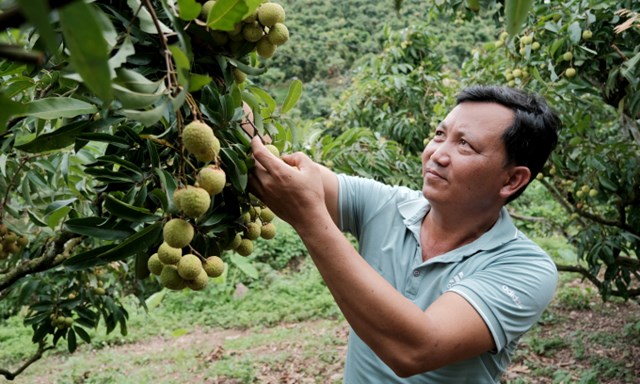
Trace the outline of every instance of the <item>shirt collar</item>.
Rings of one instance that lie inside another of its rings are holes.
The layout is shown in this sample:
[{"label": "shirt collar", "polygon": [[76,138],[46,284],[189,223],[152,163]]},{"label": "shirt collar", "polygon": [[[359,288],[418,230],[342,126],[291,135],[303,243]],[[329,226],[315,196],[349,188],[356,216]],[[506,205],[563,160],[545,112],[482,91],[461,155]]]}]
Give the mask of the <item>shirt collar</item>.
[{"label": "shirt collar", "polygon": [[[518,231],[511,219],[506,208],[502,207],[500,214],[498,219],[491,229],[472,242],[450,252],[432,260],[439,259],[439,261],[454,261],[474,254],[480,251],[487,251],[498,247],[516,238],[518,234]],[[430,205],[427,199],[420,195],[420,197],[404,201],[398,204],[398,210],[406,227],[414,236],[420,245],[420,229],[422,221],[430,209]]]}]

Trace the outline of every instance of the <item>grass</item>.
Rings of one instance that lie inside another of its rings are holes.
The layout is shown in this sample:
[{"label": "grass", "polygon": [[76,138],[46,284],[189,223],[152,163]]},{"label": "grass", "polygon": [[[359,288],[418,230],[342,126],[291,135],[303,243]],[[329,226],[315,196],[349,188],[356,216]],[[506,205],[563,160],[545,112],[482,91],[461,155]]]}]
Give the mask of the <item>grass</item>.
[{"label": "grass", "polygon": [[[203,292],[182,291],[162,293],[158,305],[151,305],[148,313],[137,307],[133,301],[126,304],[130,314],[129,333],[125,338],[116,332],[106,335],[103,327],[94,331],[92,345],[81,344],[77,353],[67,354],[64,343],[29,368],[13,382],[18,384],[57,383],[152,383],[157,384],[182,382],[233,383],[277,383],[284,382],[341,383],[348,327],[317,271],[308,258],[303,258],[295,271],[279,272],[261,266],[261,280],[248,283],[249,289],[241,299],[232,297],[233,286],[213,283]],[[536,325],[523,337],[503,383],[634,383],[640,371],[640,311],[635,303],[616,301],[601,303],[597,291],[573,275],[563,273],[555,299]],[[0,325],[0,368],[13,369],[34,351],[30,330],[22,326],[20,315]],[[565,255],[560,244],[554,240],[549,242],[558,254]]]}]

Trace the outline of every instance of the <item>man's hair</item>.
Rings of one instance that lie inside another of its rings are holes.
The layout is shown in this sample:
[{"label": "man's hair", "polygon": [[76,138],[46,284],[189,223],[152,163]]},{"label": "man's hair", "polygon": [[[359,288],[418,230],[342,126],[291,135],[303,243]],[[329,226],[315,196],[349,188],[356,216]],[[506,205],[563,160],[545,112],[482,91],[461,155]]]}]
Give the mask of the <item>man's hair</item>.
[{"label": "man's hair", "polygon": [[502,140],[505,146],[507,159],[507,164],[528,167],[531,173],[528,183],[510,196],[506,202],[510,202],[519,196],[542,169],[544,165],[558,141],[558,131],[561,125],[560,119],[541,96],[524,92],[518,89],[498,86],[472,86],[461,91],[456,100],[457,104],[465,102],[493,102],[504,106],[514,111],[515,118],[511,126],[507,127],[502,136]]}]

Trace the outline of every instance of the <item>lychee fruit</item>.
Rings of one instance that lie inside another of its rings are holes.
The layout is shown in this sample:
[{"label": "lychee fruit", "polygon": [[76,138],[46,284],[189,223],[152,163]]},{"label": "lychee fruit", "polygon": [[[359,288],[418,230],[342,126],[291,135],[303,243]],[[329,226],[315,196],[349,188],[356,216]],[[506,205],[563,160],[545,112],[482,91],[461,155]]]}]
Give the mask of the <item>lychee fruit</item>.
[{"label": "lychee fruit", "polygon": [[211,197],[205,188],[190,186],[180,193],[179,204],[182,212],[187,216],[193,218],[198,218],[208,211],[211,201]]},{"label": "lychee fruit", "polygon": [[205,123],[198,121],[193,121],[184,128],[182,135],[182,141],[185,148],[188,152],[197,158],[200,162],[211,162],[218,156],[220,149],[220,142],[215,136],[212,129]]},{"label": "lychee fruit", "polygon": [[158,276],[161,272],[163,268],[163,264],[160,260],[158,254],[159,253],[155,253],[148,259],[147,264],[148,268],[151,273]]},{"label": "lychee fruit", "polygon": [[181,258],[177,265],[178,273],[183,279],[188,280],[193,280],[199,275],[203,268],[202,263],[199,258],[195,255],[191,254],[187,254]]},{"label": "lychee fruit", "polygon": [[165,242],[173,248],[182,248],[188,245],[194,237],[194,229],[191,224],[184,220],[176,218],[169,221],[163,226],[163,237]]},{"label": "lychee fruit", "polygon": [[270,42],[275,45],[279,46],[287,42],[289,38],[289,33],[288,29],[283,23],[277,23],[271,27],[267,36]]},{"label": "lychee fruit", "polygon": [[282,23],[285,19],[285,10],[280,4],[276,3],[263,3],[258,9],[258,19],[261,24],[265,26],[270,27],[277,23]]},{"label": "lychee fruit", "polygon": [[216,195],[222,192],[226,183],[226,176],[225,172],[221,169],[214,166],[209,166],[201,169],[198,173],[196,177],[197,182],[199,186],[207,191],[210,196]]},{"label": "lychee fruit", "polygon": [[182,252],[181,248],[177,248],[170,246],[167,242],[163,242],[158,249],[157,256],[160,262],[166,265],[173,264],[177,264],[182,256]]},{"label": "lychee fruit", "polygon": [[179,276],[177,266],[173,265],[165,265],[162,270],[160,276],[160,283],[165,287],[172,290],[179,290],[183,289],[186,285],[184,280]]},{"label": "lychee fruit", "polygon": [[221,275],[224,271],[225,266],[223,261],[220,257],[216,256],[209,256],[206,260],[203,266],[206,273],[209,277],[217,277]]}]

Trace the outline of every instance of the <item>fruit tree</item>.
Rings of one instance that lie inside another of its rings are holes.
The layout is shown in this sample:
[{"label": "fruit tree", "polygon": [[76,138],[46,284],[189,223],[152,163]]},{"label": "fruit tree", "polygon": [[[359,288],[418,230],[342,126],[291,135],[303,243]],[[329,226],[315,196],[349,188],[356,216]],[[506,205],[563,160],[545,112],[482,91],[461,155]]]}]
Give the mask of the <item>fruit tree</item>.
[{"label": "fruit tree", "polygon": [[0,16],[0,197],[0,306],[3,318],[25,310],[25,325],[31,327],[37,350],[33,358],[14,370],[0,369],[6,379],[11,379],[63,339],[73,352],[79,339],[90,342],[88,331],[103,321],[108,333],[118,327],[125,335],[128,315],[119,298],[133,294],[141,301],[160,288],[202,290],[212,278],[223,279],[229,266],[255,277],[257,271],[245,257],[252,253],[254,239],[275,237],[274,214],[246,190],[249,169],[253,166],[248,142],[255,134],[270,142],[274,152],[288,148],[292,140],[285,113],[294,106],[301,92],[300,81],[293,81],[285,101],[279,106],[267,92],[252,84],[251,78],[266,72],[268,60],[289,38],[285,10],[279,3],[256,0],[212,0],[202,3],[191,0],[109,0],[94,2],[59,0],[21,0],[5,5]]}]

